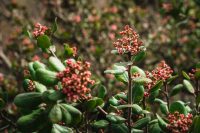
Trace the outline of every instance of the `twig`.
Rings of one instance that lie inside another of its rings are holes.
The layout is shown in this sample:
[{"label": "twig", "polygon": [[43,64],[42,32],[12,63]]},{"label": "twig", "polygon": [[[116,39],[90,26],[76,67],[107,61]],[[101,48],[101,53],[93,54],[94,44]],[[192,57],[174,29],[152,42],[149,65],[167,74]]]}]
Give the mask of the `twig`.
[{"label": "twig", "polygon": [[[142,102],[144,111],[146,108],[146,100],[145,96],[144,95]],[[149,125],[145,126],[144,133],[148,133],[148,126]],[[146,114],[143,115],[146,116]]]},{"label": "twig", "polygon": [[105,115],[109,114],[99,106],[97,106],[97,110]]},{"label": "twig", "polygon": [[13,67],[12,66],[12,64],[10,60],[9,61],[9,57],[8,59],[7,57],[4,53],[1,47],[0,48],[0,58],[2,58],[2,59],[8,67],[9,68]]},{"label": "twig", "polygon": [[[128,65],[128,71],[127,69],[128,73],[128,104],[131,105],[132,105],[132,86],[131,71],[131,65]],[[128,132],[131,133],[131,122],[132,112],[132,108],[128,108]],[[129,52],[128,56],[129,62],[131,59],[131,55]]]},{"label": "twig", "polygon": [[169,101],[168,88],[166,81],[164,84],[164,90],[165,94],[164,92],[166,98],[167,106],[169,110],[169,106],[170,102]]},{"label": "twig", "polygon": [[199,82],[197,78],[196,81],[196,85],[195,94],[196,108],[197,114],[199,114],[199,108],[197,99],[199,92]]}]

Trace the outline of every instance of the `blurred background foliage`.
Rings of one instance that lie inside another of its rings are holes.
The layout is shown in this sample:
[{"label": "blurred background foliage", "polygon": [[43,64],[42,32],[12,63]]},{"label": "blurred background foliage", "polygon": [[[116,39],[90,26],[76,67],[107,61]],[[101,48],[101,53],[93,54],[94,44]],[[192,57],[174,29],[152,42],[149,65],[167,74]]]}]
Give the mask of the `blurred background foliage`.
[{"label": "blurred background foliage", "polygon": [[42,57],[47,57],[47,55],[43,54],[36,46],[34,41],[29,39],[25,33],[26,29],[32,31],[34,23],[39,22],[44,25],[51,26],[56,17],[58,24],[58,30],[53,37],[54,43],[58,49],[56,52],[59,57],[65,54],[65,44],[72,46],[76,46],[78,49],[79,56],[91,62],[92,66],[92,71],[95,79],[101,81],[110,90],[123,87],[120,83],[115,83],[114,78],[104,74],[104,70],[111,66],[111,64],[118,61],[122,61],[121,57],[112,55],[110,52],[113,48],[112,42],[118,38],[118,33],[125,25],[130,24],[133,28],[137,30],[140,36],[147,48],[147,58],[138,64],[139,66],[147,70],[151,70],[159,61],[164,59],[178,74],[183,70],[190,71],[200,58],[200,0],[112,0],[39,0],[0,0],[0,6],[0,84],[1,98],[7,99],[3,113],[12,119],[15,119],[17,113],[16,108],[12,103],[14,95],[22,91],[23,72],[28,62],[32,60],[42,60]]}]

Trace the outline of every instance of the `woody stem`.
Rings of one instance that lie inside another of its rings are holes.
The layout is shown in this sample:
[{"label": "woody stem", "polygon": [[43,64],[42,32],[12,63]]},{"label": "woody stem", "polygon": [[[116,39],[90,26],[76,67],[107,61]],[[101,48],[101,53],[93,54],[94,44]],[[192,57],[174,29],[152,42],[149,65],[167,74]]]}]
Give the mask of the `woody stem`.
[{"label": "woody stem", "polygon": [[[131,105],[132,105],[132,87],[131,72],[131,65],[128,65],[128,71],[127,69],[128,73],[128,104]],[[132,108],[128,108],[128,132],[131,133],[131,120],[132,112]],[[131,60],[131,54],[128,55],[129,61]]]}]

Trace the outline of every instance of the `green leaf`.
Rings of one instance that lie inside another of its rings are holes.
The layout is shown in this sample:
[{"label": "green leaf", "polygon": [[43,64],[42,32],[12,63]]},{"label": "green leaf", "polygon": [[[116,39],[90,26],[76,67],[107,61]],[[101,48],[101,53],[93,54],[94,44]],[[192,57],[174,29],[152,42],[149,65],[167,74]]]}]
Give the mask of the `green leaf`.
[{"label": "green leaf", "polygon": [[138,84],[134,84],[133,89],[132,87],[133,92],[132,96],[133,100],[133,103],[138,103],[143,99],[144,95],[144,87],[143,86]]},{"label": "green leaf", "polygon": [[75,126],[80,123],[82,118],[82,114],[79,110],[72,106],[67,104],[61,104],[61,106],[67,110],[71,115],[72,116],[72,120],[70,124],[71,126]]},{"label": "green leaf", "polygon": [[156,98],[155,101],[156,102],[160,104],[160,110],[163,114],[167,115],[169,112],[167,105],[167,103],[160,99]]},{"label": "green leaf", "polygon": [[165,131],[167,128],[167,123],[157,114],[156,114],[158,121],[158,123],[161,129]]},{"label": "green leaf", "polygon": [[149,126],[149,132],[152,133],[161,133],[162,130],[161,129],[158,123],[158,122],[154,123]]},{"label": "green leaf", "polygon": [[56,57],[51,56],[50,58],[49,56],[49,63],[52,68],[56,71],[58,72],[66,70],[65,69],[65,67],[63,63]]},{"label": "green leaf", "polygon": [[42,63],[38,61],[34,61],[33,63],[33,67],[35,71],[40,68],[44,68],[45,69],[46,68],[45,64]]},{"label": "green leaf", "polygon": [[74,51],[72,47],[71,48],[68,44],[64,44],[64,51],[66,52],[64,52],[66,56],[70,57],[73,56],[76,51]]},{"label": "green leaf", "polygon": [[36,72],[36,79],[43,84],[49,86],[54,85],[58,83],[57,75],[58,74],[52,71],[40,68],[40,70],[39,68]]},{"label": "green leaf", "polygon": [[150,92],[153,92],[158,90],[163,86],[163,82],[161,80],[157,82],[150,90]]},{"label": "green leaf", "polygon": [[55,18],[53,25],[51,27],[51,32],[54,33],[57,31],[58,27],[57,22],[57,18]]},{"label": "green leaf", "polygon": [[142,60],[146,57],[146,52],[144,51],[139,52],[135,57],[134,55],[132,61],[134,62],[138,62]]},{"label": "green leaf", "polygon": [[114,114],[107,114],[106,117],[111,123],[120,124],[126,121],[126,119],[120,116],[118,116]]},{"label": "green leaf", "polygon": [[51,46],[51,42],[49,37],[46,35],[42,35],[37,38],[37,43],[40,48],[41,48],[44,52],[46,48],[47,49]]},{"label": "green leaf", "polygon": [[16,96],[14,100],[14,104],[19,107],[24,108],[35,108],[40,104],[41,104],[43,100],[42,99],[42,94],[38,92],[31,92],[27,93],[22,93]]},{"label": "green leaf", "polygon": [[159,92],[161,91],[157,90],[153,92],[150,92],[150,94],[148,100],[150,103],[153,103],[155,99],[159,94]]},{"label": "green leaf", "polygon": [[104,120],[100,120],[98,121],[97,121],[91,124],[92,127],[96,129],[103,129],[107,127],[108,127],[109,123],[108,121]]},{"label": "green leaf", "polygon": [[131,69],[131,74],[139,73],[141,75],[139,76],[146,77],[146,75],[144,71],[140,68],[136,66],[132,66]]},{"label": "green leaf", "polygon": [[94,97],[94,98],[89,100],[84,103],[84,108],[89,112],[93,111],[96,107],[102,105],[103,104],[103,100],[100,98]]},{"label": "green leaf", "polygon": [[98,97],[103,99],[106,95],[107,94],[107,90],[106,87],[101,84],[98,86]]},{"label": "green leaf", "polygon": [[182,85],[184,84],[179,84],[175,86],[171,89],[170,93],[170,97],[171,97],[179,93],[184,86]]},{"label": "green leaf", "polygon": [[109,99],[109,103],[114,106],[120,105],[119,104],[118,100],[114,97],[113,96]]},{"label": "green leaf", "polygon": [[114,133],[128,133],[128,130],[127,126],[123,123],[121,124],[111,124],[111,131]]},{"label": "green leaf", "polygon": [[184,71],[182,71],[182,74],[184,77],[185,78],[188,80],[190,80],[190,76]]},{"label": "green leaf", "polygon": [[47,87],[44,85],[36,81],[34,81],[36,91],[39,92],[43,93],[44,92],[47,90]]},{"label": "green leaf", "polygon": [[25,133],[35,132],[36,131],[42,128],[45,124],[46,121],[47,123],[47,118],[44,108],[39,108],[41,109],[33,110],[30,114],[22,116],[17,120],[17,129],[22,132]]},{"label": "green leaf", "polygon": [[131,133],[144,133],[144,131],[142,130],[137,129],[133,128],[131,129]]},{"label": "green leaf", "polygon": [[52,123],[57,123],[61,121],[62,119],[62,112],[59,104],[55,104],[57,105],[54,105],[49,114],[49,119],[50,119]]},{"label": "green leaf", "polygon": [[62,118],[66,125],[67,125],[71,123],[73,118],[72,117],[68,110],[61,105],[60,107],[61,107],[62,114]]},{"label": "green leaf", "polygon": [[185,88],[189,93],[194,94],[195,91],[191,83],[187,80],[183,80],[183,84]]},{"label": "green leaf", "polygon": [[125,84],[129,83],[128,82],[128,72],[127,71],[122,74],[116,74],[115,77],[118,81],[123,82]]},{"label": "green leaf", "polygon": [[28,64],[28,68],[31,76],[31,79],[35,79],[35,73],[36,73],[33,66],[33,62],[31,62]]},{"label": "green leaf", "polygon": [[136,115],[143,113],[143,112],[142,108],[138,105],[137,104],[133,104],[132,106],[132,110],[133,114],[137,114]]},{"label": "green leaf", "polygon": [[116,75],[122,74],[126,71],[122,69],[118,69],[114,70],[115,69],[111,70],[108,70],[104,71],[104,73],[109,74],[118,74]]},{"label": "green leaf", "polygon": [[56,124],[53,124],[53,127],[51,133],[73,133],[73,130],[70,128]]},{"label": "green leaf", "polygon": [[148,83],[152,82],[152,80],[148,78],[142,77],[137,77],[133,79],[134,82],[140,84]]},{"label": "green leaf", "polygon": [[182,114],[186,115],[187,113],[187,111],[185,105],[182,101],[176,101],[171,104],[169,109],[170,113],[173,113],[177,111]]},{"label": "green leaf", "polygon": [[151,119],[150,117],[146,117],[141,119],[140,119],[134,123],[134,124],[133,128],[140,129],[144,128],[143,127],[147,126]]},{"label": "green leaf", "polygon": [[200,125],[199,127],[200,123],[200,116],[195,116],[194,120],[193,121],[191,130],[194,131],[191,133],[199,133],[200,131]]},{"label": "green leaf", "polygon": [[117,100],[118,100],[122,99],[126,101],[127,101],[127,97],[126,93],[122,92],[119,93],[114,96]]}]

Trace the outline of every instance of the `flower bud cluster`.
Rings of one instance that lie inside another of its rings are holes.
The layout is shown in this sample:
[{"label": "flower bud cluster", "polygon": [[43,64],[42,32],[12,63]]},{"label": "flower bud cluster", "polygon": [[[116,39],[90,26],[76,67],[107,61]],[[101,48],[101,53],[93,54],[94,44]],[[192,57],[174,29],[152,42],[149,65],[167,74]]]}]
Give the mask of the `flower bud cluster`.
[{"label": "flower bud cluster", "polygon": [[167,125],[168,130],[172,133],[188,133],[188,131],[190,127],[192,124],[192,119],[193,115],[191,114],[186,114],[188,115],[181,114],[178,112],[174,112],[173,114],[169,114],[167,118],[169,122],[168,127]]},{"label": "flower bud cluster", "polygon": [[40,24],[41,23],[36,23],[34,26],[33,36],[36,37],[41,36],[39,35],[44,35],[45,33],[48,29],[47,27]]},{"label": "flower bud cluster", "polygon": [[130,53],[131,55],[135,55],[140,51],[140,47],[143,45],[142,41],[139,40],[139,36],[133,29],[128,26],[130,25],[126,25],[124,28],[124,31],[121,31],[120,34],[122,37],[112,44],[114,45],[114,46],[117,50],[119,54]]},{"label": "flower bud cluster", "polygon": [[91,80],[91,72],[89,71],[90,65],[90,63],[88,62],[84,62],[78,61],[76,62],[72,59],[68,59],[66,62],[67,66],[65,70],[61,72],[59,72],[57,76],[60,81],[61,81],[63,89],[62,93],[66,94],[66,97],[67,101],[72,102],[76,102],[77,100],[81,100],[88,99],[90,96],[90,90],[88,87],[88,85],[94,84],[94,80]]},{"label": "flower bud cluster", "polygon": [[146,77],[152,80],[153,81],[145,85],[148,90],[150,90],[157,82],[161,80],[161,81],[165,82],[169,77],[170,79],[172,72],[173,74],[173,70],[170,68],[171,67],[167,65],[165,61],[161,61],[155,69],[151,72],[146,71],[145,74],[146,72]]}]

